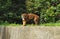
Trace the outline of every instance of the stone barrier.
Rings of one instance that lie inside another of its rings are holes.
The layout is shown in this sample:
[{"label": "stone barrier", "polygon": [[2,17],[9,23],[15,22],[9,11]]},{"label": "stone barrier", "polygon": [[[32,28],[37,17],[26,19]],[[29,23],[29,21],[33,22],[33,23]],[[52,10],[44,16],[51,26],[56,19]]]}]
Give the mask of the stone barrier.
[{"label": "stone barrier", "polygon": [[14,26],[16,27],[12,26],[8,26],[4,27],[5,26],[0,26],[0,39],[60,39],[60,27],[58,26],[53,27],[55,26]]}]

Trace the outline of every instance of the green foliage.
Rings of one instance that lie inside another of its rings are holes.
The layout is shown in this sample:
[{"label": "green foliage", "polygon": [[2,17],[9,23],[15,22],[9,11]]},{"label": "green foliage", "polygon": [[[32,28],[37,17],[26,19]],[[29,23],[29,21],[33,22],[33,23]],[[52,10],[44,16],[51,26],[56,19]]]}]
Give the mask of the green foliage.
[{"label": "green foliage", "polygon": [[0,20],[4,22],[5,21],[9,21],[7,22],[14,23],[15,22],[20,21],[21,17],[20,16],[22,13],[26,11],[25,6],[25,0],[1,0],[0,3]]},{"label": "green foliage", "polygon": [[[18,23],[16,22],[20,23],[21,21],[21,14],[24,12],[32,13],[36,13],[36,14],[40,15],[40,23],[46,23],[51,22],[55,22],[59,20],[60,16],[57,15],[60,14],[60,0],[1,0],[0,3],[0,18],[1,22],[8,21],[6,22],[14,23]],[[57,17],[58,17],[58,18],[57,19]]]}]

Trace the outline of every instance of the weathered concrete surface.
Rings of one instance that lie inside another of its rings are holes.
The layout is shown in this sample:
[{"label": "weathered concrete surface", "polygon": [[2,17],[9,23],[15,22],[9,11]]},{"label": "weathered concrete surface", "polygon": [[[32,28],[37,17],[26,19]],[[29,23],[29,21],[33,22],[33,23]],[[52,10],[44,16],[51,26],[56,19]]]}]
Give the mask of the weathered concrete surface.
[{"label": "weathered concrete surface", "polygon": [[19,26],[21,27],[17,26],[19,27],[15,26],[17,27],[7,26],[9,27],[0,27],[0,39],[60,39],[60,27],[56,26],[55,27],[53,26],[54,27],[48,26]]},{"label": "weathered concrete surface", "polygon": [[0,39],[2,39],[3,38],[4,26],[2,28],[0,25]]}]

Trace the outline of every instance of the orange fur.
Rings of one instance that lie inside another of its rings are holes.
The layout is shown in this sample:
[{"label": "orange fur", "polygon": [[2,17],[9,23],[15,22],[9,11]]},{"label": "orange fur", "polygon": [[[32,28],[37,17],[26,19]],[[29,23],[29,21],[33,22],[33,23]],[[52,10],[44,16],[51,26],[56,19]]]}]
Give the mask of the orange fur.
[{"label": "orange fur", "polygon": [[27,22],[32,19],[33,19],[34,23],[37,24],[38,24],[39,18],[39,16],[35,14],[29,13],[31,14],[27,14],[25,13],[21,15],[23,23],[23,27],[24,26],[26,25],[26,21]]}]

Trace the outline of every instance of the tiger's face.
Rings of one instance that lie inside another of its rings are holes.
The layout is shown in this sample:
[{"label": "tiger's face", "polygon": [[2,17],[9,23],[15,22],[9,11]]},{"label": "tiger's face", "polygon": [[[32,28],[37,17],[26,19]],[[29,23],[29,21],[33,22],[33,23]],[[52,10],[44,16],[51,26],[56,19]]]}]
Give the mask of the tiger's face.
[{"label": "tiger's face", "polygon": [[22,20],[26,20],[28,17],[28,15],[26,14],[22,14],[21,16]]}]

